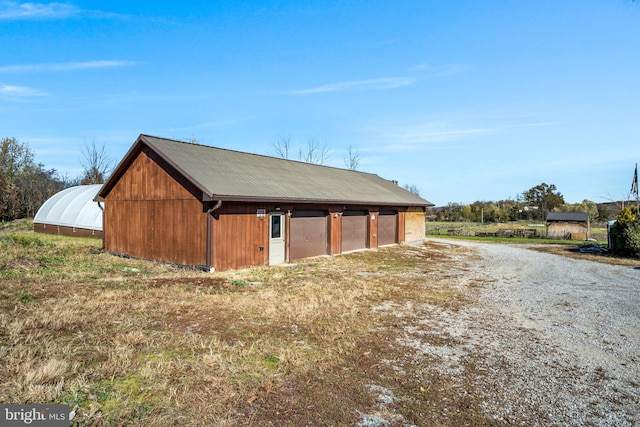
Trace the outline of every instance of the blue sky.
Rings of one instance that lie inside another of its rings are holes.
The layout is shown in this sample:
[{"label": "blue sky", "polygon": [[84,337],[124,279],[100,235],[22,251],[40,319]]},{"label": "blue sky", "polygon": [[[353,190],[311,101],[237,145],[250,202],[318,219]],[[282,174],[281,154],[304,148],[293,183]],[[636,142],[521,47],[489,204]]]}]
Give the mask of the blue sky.
[{"label": "blue sky", "polygon": [[274,156],[274,144],[286,136],[297,146],[314,139],[329,148],[329,166],[343,167],[348,146],[360,153],[360,169],[416,186],[423,197],[438,205],[512,199],[539,183],[555,184],[568,203],[587,199],[599,202],[628,197],[635,163],[640,161],[640,3],[631,0],[405,1],[159,1],[147,2],[117,1],[24,2],[0,0],[0,137],[14,137],[29,144],[39,162],[73,178],[81,173],[82,148],[89,144],[105,145],[110,155],[119,161],[140,133],[178,139],[196,139],[202,144]]}]

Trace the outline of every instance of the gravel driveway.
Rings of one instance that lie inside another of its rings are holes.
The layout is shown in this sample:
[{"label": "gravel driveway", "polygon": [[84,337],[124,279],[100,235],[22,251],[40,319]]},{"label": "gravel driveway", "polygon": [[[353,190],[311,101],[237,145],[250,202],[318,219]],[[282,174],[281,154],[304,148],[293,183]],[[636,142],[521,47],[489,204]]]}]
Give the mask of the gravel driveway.
[{"label": "gravel driveway", "polygon": [[454,251],[460,259],[461,272],[448,272],[451,284],[465,291],[474,301],[462,310],[450,311],[435,307],[407,307],[406,312],[419,310],[423,319],[420,323],[451,338],[454,344],[439,345],[416,331],[420,326],[406,328],[404,337],[398,341],[431,360],[433,369],[475,385],[475,393],[489,416],[511,425],[568,425],[629,426],[640,425],[640,270],[628,267],[614,266],[538,252],[524,246],[428,239],[444,246],[465,246]]}]

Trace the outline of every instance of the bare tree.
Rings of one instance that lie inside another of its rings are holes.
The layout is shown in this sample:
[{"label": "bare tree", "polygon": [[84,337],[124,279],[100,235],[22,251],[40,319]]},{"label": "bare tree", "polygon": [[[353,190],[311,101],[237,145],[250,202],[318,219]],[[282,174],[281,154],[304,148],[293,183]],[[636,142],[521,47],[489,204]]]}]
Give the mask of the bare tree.
[{"label": "bare tree", "polygon": [[415,184],[405,184],[403,188],[408,191],[418,196],[420,196],[420,192],[418,188]]},{"label": "bare tree", "polygon": [[360,160],[360,152],[356,150],[353,149],[351,145],[350,145],[347,150],[347,156],[345,156],[344,160],[345,164],[349,170],[357,170],[359,166]]},{"label": "bare tree", "polygon": [[[329,158],[329,150],[326,144],[320,142],[314,138],[309,138],[306,144],[298,146],[298,160],[306,163],[325,164]],[[287,136],[282,136],[273,145],[273,150],[276,156],[285,159],[289,159],[294,149],[291,137]]]},{"label": "bare tree", "polygon": [[114,166],[114,162],[112,158],[108,156],[104,144],[99,147],[96,144],[94,140],[90,145],[85,145],[82,150],[83,157],[84,161],[80,162],[85,170],[81,179],[81,184],[85,185],[90,184],[100,184],[104,183]]},{"label": "bare tree", "polygon": [[303,147],[304,146],[299,147],[299,151],[298,160],[308,163],[319,164],[321,165],[326,163],[329,157],[328,152],[328,148],[325,143],[320,143],[317,139],[313,138],[307,139],[307,144]]},{"label": "bare tree", "polygon": [[289,159],[290,152],[291,146],[291,136],[282,136],[273,144],[273,148],[276,155],[284,159]]}]

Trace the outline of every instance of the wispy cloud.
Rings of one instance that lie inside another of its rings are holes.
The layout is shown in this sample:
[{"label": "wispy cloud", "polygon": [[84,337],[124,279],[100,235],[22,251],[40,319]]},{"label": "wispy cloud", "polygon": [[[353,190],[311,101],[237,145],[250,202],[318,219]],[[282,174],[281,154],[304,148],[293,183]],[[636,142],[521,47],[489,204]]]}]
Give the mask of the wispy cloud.
[{"label": "wispy cloud", "polygon": [[467,66],[460,64],[455,64],[436,66],[430,65],[426,63],[421,63],[408,68],[408,71],[413,72],[420,73],[428,77],[434,78],[435,77],[446,77],[458,74],[465,70]]},{"label": "wispy cloud", "polygon": [[470,136],[492,132],[492,129],[488,128],[469,128],[465,129],[455,128],[435,128],[427,126],[407,130],[397,135],[399,140],[406,144],[422,144],[427,143],[450,142],[460,140]]},{"label": "wispy cloud", "polygon": [[556,126],[562,123],[563,122],[557,121],[548,121],[544,122],[540,122],[522,123],[510,125],[506,125],[505,127],[506,129],[513,128],[532,128],[541,127]]},{"label": "wispy cloud", "polygon": [[493,133],[497,130],[489,127],[474,127],[452,126],[444,124],[426,124],[424,125],[408,125],[400,127],[395,126],[383,127],[377,127],[370,130],[384,143],[378,144],[370,150],[376,152],[401,152],[421,150],[444,150],[459,149],[471,139],[477,136]]},{"label": "wispy cloud", "polygon": [[[410,76],[401,76],[399,77],[387,77],[374,79],[351,81],[331,83],[309,88],[297,89],[287,91],[286,94],[297,95],[305,95],[323,93],[348,91],[349,90],[385,90],[408,86],[415,84],[419,78]],[[420,78],[424,78],[446,77],[457,74],[464,70],[465,65],[456,64],[441,66],[433,66],[423,63],[408,68],[408,71],[419,74]]]},{"label": "wispy cloud", "polygon": [[79,17],[85,17],[102,19],[103,18],[123,18],[124,16],[119,14],[97,10],[82,9],[71,3],[57,2],[44,3],[28,2],[4,1],[0,0],[0,21],[19,20],[41,20],[64,19]]},{"label": "wispy cloud", "polygon": [[69,3],[61,3],[57,2],[49,3],[40,3],[26,2],[22,3],[11,1],[2,1],[0,4],[0,20],[23,19],[45,19],[64,18],[78,14],[81,10],[74,5]]},{"label": "wispy cloud", "polygon": [[12,65],[0,66],[0,73],[8,74],[11,73],[39,72],[52,72],[71,71],[91,69],[116,68],[136,65],[138,63],[134,61],[112,60],[95,60],[93,61],[70,62],[58,63],[44,63],[38,64]]},{"label": "wispy cloud", "polygon": [[311,88],[291,90],[286,92],[287,94],[300,95],[334,92],[338,92],[350,90],[385,90],[412,85],[415,81],[415,79],[408,77],[391,77],[387,78],[383,78],[355,81],[342,82],[332,83]]},{"label": "wispy cloud", "polygon": [[257,118],[254,116],[247,116],[249,117],[234,119],[224,120],[200,123],[189,126],[181,127],[176,127],[168,128],[169,131],[173,132],[184,131],[188,131],[208,129],[220,129],[225,128],[232,127],[255,120]]},{"label": "wispy cloud", "polygon": [[6,98],[22,98],[26,97],[43,96],[47,94],[39,90],[32,88],[22,86],[10,85],[0,83],[0,96]]},{"label": "wispy cloud", "polygon": [[501,135],[513,133],[515,138],[525,129],[557,126],[561,122],[549,121],[537,121],[526,118],[494,117],[456,116],[456,118],[437,121],[425,120],[421,123],[419,118],[404,120],[400,123],[378,124],[367,127],[372,136],[381,142],[373,147],[371,151],[390,152],[400,152],[416,150],[444,150],[463,149],[471,146],[488,135]]}]

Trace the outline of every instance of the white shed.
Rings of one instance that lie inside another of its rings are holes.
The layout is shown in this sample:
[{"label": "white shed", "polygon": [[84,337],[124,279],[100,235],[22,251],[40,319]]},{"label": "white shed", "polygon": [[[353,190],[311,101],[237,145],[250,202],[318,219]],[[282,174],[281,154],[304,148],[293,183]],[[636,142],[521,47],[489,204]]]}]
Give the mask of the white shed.
[{"label": "white shed", "polygon": [[103,220],[101,207],[93,200],[102,186],[100,183],[93,185],[85,185],[67,188],[55,194],[44,203],[36,214],[33,221],[35,232],[82,237],[102,237]]}]

